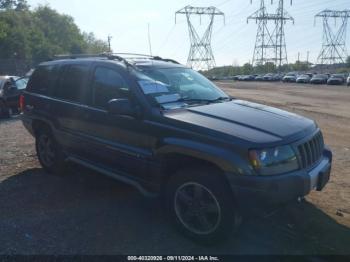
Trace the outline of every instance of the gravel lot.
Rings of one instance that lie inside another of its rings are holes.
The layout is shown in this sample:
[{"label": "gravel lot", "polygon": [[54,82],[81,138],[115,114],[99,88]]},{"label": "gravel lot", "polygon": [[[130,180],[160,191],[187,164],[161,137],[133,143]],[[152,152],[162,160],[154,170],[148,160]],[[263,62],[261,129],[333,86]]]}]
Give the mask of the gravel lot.
[{"label": "gravel lot", "polygon": [[246,219],[240,229],[230,241],[211,247],[202,247],[184,238],[175,231],[163,214],[158,200],[144,198],[134,189],[96,173],[77,166],[71,166],[66,174],[59,176],[48,175],[40,167],[36,158],[33,138],[26,132],[17,116],[9,120],[0,120],[0,254],[137,254],[141,255],[170,254],[350,254],[350,105],[350,89],[345,87],[318,87],[292,84],[266,83],[246,83],[218,82],[227,92],[236,97],[267,104],[298,113],[315,119],[323,130],[326,142],[330,145],[334,153],[334,163],[331,181],[323,192],[313,192],[304,203],[289,205],[269,215],[263,214]]}]

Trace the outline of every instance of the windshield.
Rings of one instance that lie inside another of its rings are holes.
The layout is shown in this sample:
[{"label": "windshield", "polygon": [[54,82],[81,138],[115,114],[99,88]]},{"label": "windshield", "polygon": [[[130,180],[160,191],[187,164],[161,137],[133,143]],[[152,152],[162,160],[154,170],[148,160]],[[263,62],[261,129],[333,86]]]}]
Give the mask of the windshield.
[{"label": "windshield", "polygon": [[229,98],[223,91],[218,88],[211,82],[199,73],[189,68],[177,68],[173,67],[171,68],[142,68],[137,72],[138,82],[143,92],[156,103],[160,105],[164,108],[169,108],[183,106],[188,106],[193,104],[217,102],[228,100]]},{"label": "windshield", "polygon": [[345,76],[340,74],[339,74],[335,74],[331,76],[334,78],[342,78]]}]

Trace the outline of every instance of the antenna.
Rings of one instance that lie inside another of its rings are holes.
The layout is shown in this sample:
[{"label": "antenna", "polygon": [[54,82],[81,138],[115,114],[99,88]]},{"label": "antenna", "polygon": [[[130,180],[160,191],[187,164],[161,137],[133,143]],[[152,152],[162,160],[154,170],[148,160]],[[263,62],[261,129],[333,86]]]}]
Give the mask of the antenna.
[{"label": "antenna", "polygon": [[[215,67],[215,61],[213,53],[211,46],[211,39],[214,20],[215,16],[223,16],[225,20],[224,13],[215,7],[198,7],[186,6],[180,10],[175,13],[175,24],[177,15],[182,14],[186,15],[188,27],[191,46],[188,58],[187,65],[197,70],[204,69],[208,70]],[[199,16],[201,21],[202,16],[209,16],[209,22],[205,31],[202,37],[199,36],[191,20],[191,15],[195,15]]]},{"label": "antenna", "polygon": [[151,44],[150,29],[150,23],[148,23],[148,35],[149,49],[150,54],[152,57],[152,48]]},{"label": "antenna", "polygon": [[112,36],[109,35],[108,38],[108,52],[111,53],[112,52],[111,48],[111,44]]}]

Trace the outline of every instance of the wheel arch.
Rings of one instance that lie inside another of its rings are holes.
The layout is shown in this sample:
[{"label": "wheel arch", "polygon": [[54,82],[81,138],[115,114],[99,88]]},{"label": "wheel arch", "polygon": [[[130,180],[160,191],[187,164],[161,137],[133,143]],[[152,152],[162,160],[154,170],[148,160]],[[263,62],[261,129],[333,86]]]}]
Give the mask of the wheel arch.
[{"label": "wheel arch", "polygon": [[[167,144],[157,151],[157,156],[161,162],[161,188],[163,188],[169,180],[172,177],[180,170],[185,168],[197,166],[209,168],[218,171],[222,179],[229,184],[230,184],[227,174],[232,174],[241,175],[250,171],[248,167],[238,155],[225,149],[209,145],[200,144],[192,141],[182,141],[184,144]],[[181,142],[178,139],[177,142]]]},{"label": "wheel arch", "polygon": [[40,133],[40,130],[44,130],[45,129],[51,131],[52,131],[52,127],[46,122],[42,120],[38,119],[34,119],[33,121],[32,119],[32,128],[34,136],[38,134],[39,131]]}]

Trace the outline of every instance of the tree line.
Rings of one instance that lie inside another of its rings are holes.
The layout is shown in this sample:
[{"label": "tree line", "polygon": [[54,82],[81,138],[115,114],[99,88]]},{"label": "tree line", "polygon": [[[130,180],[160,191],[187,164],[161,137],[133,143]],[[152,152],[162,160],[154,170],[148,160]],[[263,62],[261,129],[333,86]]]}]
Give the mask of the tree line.
[{"label": "tree line", "polygon": [[201,72],[208,77],[228,77],[238,75],[262,74],[269,73],[275,73],[279,72],[283,73],[290,72],[318,72],[326,71],[329,73],[350,73],[350,55],[347,59],[345,64],[337,65],[331,65],[323,67],[317,66],[313,67],[313,64],[302,61],[296,61],[296,63],[286,64],[279,68],[274,63],[268,62],[263,65],[258,65],[254,66],[248,62],[242,66],[226,66],[216,67],[206,71]]},{"label": "tree line", "polygon": [[93,33],[82,32],[75,23],[72,17],[67,15],[58,13],[57,11],[46,5],[41,5],[32,10],[29,7],[26,0],[0,0],[0,59],[13,59],[25,61],[32,66],[36,64],[49,59],[58,54],[91,53],[98,53],[107,52],[109,48],[107,42],[97,39]]}]

